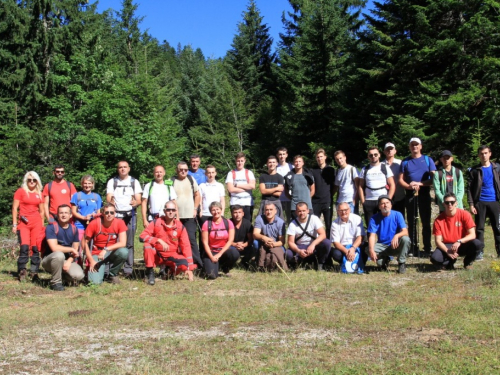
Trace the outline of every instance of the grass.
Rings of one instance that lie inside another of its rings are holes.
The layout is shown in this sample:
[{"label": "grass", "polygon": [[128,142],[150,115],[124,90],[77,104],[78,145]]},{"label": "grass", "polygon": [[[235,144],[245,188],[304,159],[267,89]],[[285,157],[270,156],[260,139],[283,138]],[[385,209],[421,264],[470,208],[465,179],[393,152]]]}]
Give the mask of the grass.
[{"label": "grass", "polygon": [[[60,294],[45,287],[16,281],[11,273],[16,269],[15,260],[6,255],[0,262],[0,373],[139,374],[263,374],[496,374],[500,373],[498,307],[500,296],[499,274],[490,269],[493,251],[491,235],[488,231],[485,261],[476,263],[472,271],[433,272],[427,260],[423,266],[411,258],[406,275],[396,274],[397,265],[392,262],[389,272],[372,271],[367,275],[344,275],[337,272],[319,273],[309,270],[299,270],[286,276],[280,273],[264,274],[234,270],[232,278],[221,278],[211,282],[197,278],[192,284],[185,280],[161,281],[151,288],[140,280],[123,280],[121,284],[70,288]],[[42,280],[48,280],[50,275],[42,273]]]}]

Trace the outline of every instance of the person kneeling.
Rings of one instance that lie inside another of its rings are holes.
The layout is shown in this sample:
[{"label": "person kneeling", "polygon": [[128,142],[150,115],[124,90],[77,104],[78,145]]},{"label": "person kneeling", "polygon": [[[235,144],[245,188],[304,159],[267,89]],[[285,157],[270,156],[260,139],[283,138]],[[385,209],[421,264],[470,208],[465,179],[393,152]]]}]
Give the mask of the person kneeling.
[{"label": "person kneeling", "polygon": [[[88,280],[93,284],[99,285],[103,283],[104,279],[105,267],[101,265],[109,265],[109,276],[108,281],[115,285],[119,283],[118,273],[127,259],[129,250],[126,246],[127,240],[127,226],[123,220],[115,217],[117,211],[112,203],[106,203],[101,209],[102,216],[95,218],[86,228],[82,242],[82,246],[86,254],[88,265]],[[93,239],[93,246],[91,251],[89,244]]]},{"label": "person kneeling", "polygon": [[362,250],[365,233],[361,217],[350,212],[350,205],[346,202],[341,202],[337,208],[337,219],[332,223],[331,230],[331,240],[333,245],[332,258],[341,265],[342,272],[347,273],[363,273],[365,264],[368,257],[366,253]]},{"label": "person kneeling", "polygon": [[58,206],[56,221],[54,221],[47,226],[45,232],[45,237],[48,245],[43,255],[43,259],[41,264],[44,269],[52,274],[50,285],[51,289],[57,291],[64,291],[64,287],[62,284],[62,278],[69,282],[78,282],[83,279],[84,275],[82,268],[75,262],[79,255],[79,237],[77,228],[70,222],[72,216],[71,211],[71,207],[66,204]]},{"label": "person kneeling", "polygon": [[378,204],[379,212],[370,219],[368,230],[368,253],[372,260],[385,271],[390,261],[390,256],[398,256],[398,271],[401,275],[406,272],[406,259],[410,246],[410,239],[408,235],[408,230],[402,214],[397,211],[392,211],[392,201],[387,195],[383,195],[378,198]]},{"label": "person kneeling", "polygon": [[235,232],[233,222],[222,217],[222,206],[220,202],[214,201],[209,206],[210,213],[212,214],[212,218],[206,221],[202,227],[202,240],[204,247],[203,262],[206,275],[208,279],[216,279],[219,275],[219,265],[226,276],[230,276],[229,271],[234,267],[240,256],[240,252],[234,247],[230,245],[233,243]]},{"label": "person kneeling", "polygon": [[145,243],[144,250],[144,259],[146,267],[146,271],[147,281],[149,285],[155,285],[154,267],[164,265],[169,268],[168,275],[176,275],[184,272],[190,281],[193,281],[193,271],[197,267],[193,262],[191,247],[188,234],[183,224],[175,218],[177,208],[174,201],[168,201],[164,207],[165,215],[155,219],[149,223],[147,227],[140,235],[140,240]]},{"label": "person kneeling", "polygon": [[431,254],[431,261],[439,270],[444,269],[453,269],[458,256],[464,256],[464,268],[469,269],[476,258],[477,254],[483,252],[484,244],[480,240],[476,239],[475,228],[475,224],[470,213],[458,207],[456,194],[448,193],[443,198],[445,211],[436,218],[433,229],[437,249]]}]

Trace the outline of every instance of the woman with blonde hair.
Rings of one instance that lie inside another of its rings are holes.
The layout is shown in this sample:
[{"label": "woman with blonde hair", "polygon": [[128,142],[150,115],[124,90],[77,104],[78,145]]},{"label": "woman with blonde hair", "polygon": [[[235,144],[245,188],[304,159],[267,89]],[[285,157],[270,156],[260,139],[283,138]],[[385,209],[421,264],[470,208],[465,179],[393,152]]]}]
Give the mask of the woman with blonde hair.
[{"label": "woman with blonde hair", "polygon": [[34,171],[30,171],[25,174],[21,187],[15,191],[12,208],[12,229],[13,233],[17,234],[20,246],[20,252],[18,260],[18,277],[19,281],[25,280],[27,275],[26,266],[30,257],[30,247],[31,249],[31,260],[30,275],[33,280],[37,279],[40,262],[40,250],[37,246],[37,240],[43,228],[44,212],[44,201],[42,193],[42,184],[39,175]]}]

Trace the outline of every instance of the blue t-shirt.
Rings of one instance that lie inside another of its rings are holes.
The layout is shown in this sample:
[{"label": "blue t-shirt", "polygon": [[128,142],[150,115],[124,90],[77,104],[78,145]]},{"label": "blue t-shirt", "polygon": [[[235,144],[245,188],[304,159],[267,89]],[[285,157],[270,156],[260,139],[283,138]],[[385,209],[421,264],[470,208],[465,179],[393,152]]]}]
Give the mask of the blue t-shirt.
[{"label": "blue t-shirt", "polygon": [[436,171],[436,167],[434,162],[431,158],[427,156],[429,164],[428,166],[426,159],[425,160],[426,156],[422,155],[421,157],[417,158],[409,158],[409,160],[404,160],[401,164],[400,169],[400,173],[404,173],[404,181],[408,183],[413,181],[420,182],[424,182],[430,180],[431,176],[430,171]]},{"label": "blue t-shirt", "polygon": [[204,170],[200,168],[195,172],[193,172],[190,170],[188,171],[188,175],[192,176],[194,178],[198,185],[202,184],[207,182],[207,178],[205,174],[205,170]]},{"label": "blue t-shirt", "polygon": [[[77,212],[84,216],[89,215],[87,214],[97,213],[102,206],[102,200],[99,194],[92,192],[87,194],[82,191],[74,194],[71,199],[71,206],[77,206]],[[86,221],[75,220],[75,224],[78,229],[85,229],[86,225]]]},{"label": "blue t-shirt", "polygon": [[406,228],[406,224],[403,215],[397,211],[391,210],[390,214],[386,218],[380,212],[373,216],[370,220],[368,228],[368,233],[376,233],[378,237],[378,242],[388,246],[391,244],[393,237],[403,229]]},{"label": "blue t-shirt", "polygon": [[482,172],[483,176],[479,201],[489,202],[493,202],[497,200],[494,186],[493,175],[493,167],[491,163],[489,167],[482,167]]},{"label": "blue t-shirt", "polygon": [[[79,242],[79,237],[78,230],[74,230],[71,224],[65,229],[58,225],[50,224],[46,226],[46,230],[45,234],[47,239],[56,239],[59,245],[66,247],[72,247],[73,243]],[[45,256],[49,255],[52,252],[49,246],[48,247]],[[65,253],[66,260],[72,254],[68,253]],[[55,229],[56,225],[58,226],[58,232],[56,236]]]},{"label": "blue t-shirt", "polygon": [[275,216],[272,223],[267,222],[264,215],[259,215],[255,221],[254,228],[262,229],[260,233],[277,241],[279,236],[285,236],[286,231],[285,224],[284,220],[277,216]]}]

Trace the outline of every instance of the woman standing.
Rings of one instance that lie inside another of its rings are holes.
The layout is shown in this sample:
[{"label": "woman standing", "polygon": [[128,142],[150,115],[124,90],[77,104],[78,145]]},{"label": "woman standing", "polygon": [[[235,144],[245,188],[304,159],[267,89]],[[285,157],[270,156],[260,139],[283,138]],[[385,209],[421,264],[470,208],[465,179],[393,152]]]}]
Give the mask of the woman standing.
[{"label": "woman standing", "polygon": [[82,177],[81,182],[82,191],[76,193],[71,197],[72,214],[75,221],[75,225],[78,229],[80,242],[82,240],[84,231],[88,224],[99,211],[102,206],[102,199],[99,194],[92,192],[95,186],[95,179],[90,175],[86,175]]},{"label": "woman standing", "polygon": [[41,259],[39,250],[37,246],[37,240],[43,228],[44,212],[44,200],[42,194],[42,185],[38,174],[34,171],[30,171],[25,174],[21,187],[15,192],[12,207],[12,229],[13,233],[17,234],[20,246],[20,252],[18,260],[18,277],[19,281],[24,281],[27,275],[26,266],[30,256],[30,247],[31,249],[31,260],[30,275],[33,281],[38,278],[38,272]]},{"label": "woman standing", "polygon": [[210,204],[209,211],[213,216],[202,225],[202,240],[204,247],[203,262],[206,275],[210,279],[216,279],[219,274],[219,266],[225,274],[229,277],[229,270],[233,268],[240,256],[239,252],[236,248],[231,246],[234,239],[235,230],[232,221],[226,219],[222,217],[222,206],[220,202],[215,201]]}]

